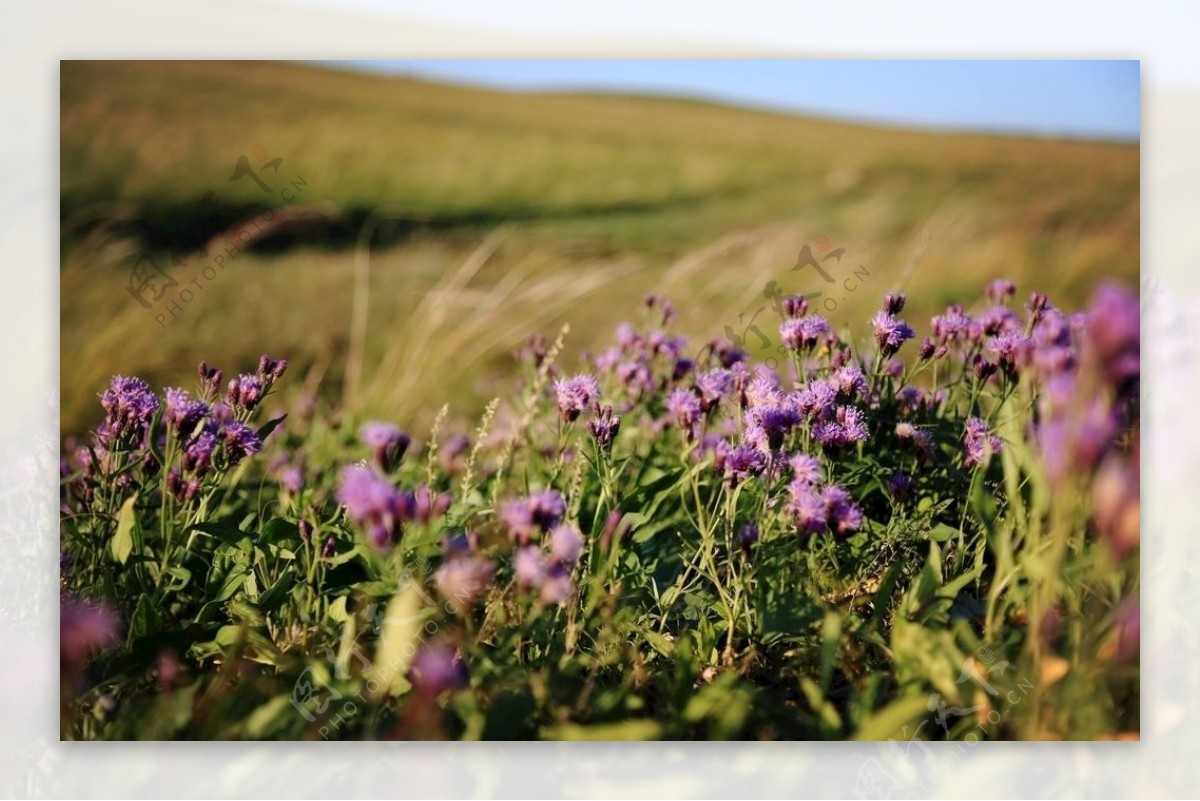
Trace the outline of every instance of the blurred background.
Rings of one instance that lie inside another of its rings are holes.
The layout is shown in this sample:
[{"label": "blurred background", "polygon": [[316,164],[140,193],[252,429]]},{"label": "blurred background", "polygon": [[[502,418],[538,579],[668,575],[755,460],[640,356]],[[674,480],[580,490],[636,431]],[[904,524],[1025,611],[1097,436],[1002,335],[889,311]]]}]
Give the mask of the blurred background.
[{"label": "blurred background", "polygon": [[974,303],[987,279],[1011,276],[1023,297],[1036,288],[1066,308],[1081,305],[1095,284],[1111,277],[1136,286],[1139,274],[1139,71],[1137,62],[446,62],[298,63],[224,62],[61,62],[61,401],[63,434],[80,433],[99,419],[97,396],[113,373],[140,374],[156,386],[192,386],[200,358],[231,371],[251,369],[262,352],[289,359],[294,371],[286,383],[422,431],[445,402],[455,417],[470,417],[502,389],[513,351],[531,332],[552,336],[568,321],[567,357],[602,347],[648,292],[667,293],[677,304],[680,331],[700,340],[734,333],[753,347],[778,336],[773,293],[819,294],[813,306],[860,340],[869,336],[869,317],[884,292],[906,290],[918,334],[948,302]]}]

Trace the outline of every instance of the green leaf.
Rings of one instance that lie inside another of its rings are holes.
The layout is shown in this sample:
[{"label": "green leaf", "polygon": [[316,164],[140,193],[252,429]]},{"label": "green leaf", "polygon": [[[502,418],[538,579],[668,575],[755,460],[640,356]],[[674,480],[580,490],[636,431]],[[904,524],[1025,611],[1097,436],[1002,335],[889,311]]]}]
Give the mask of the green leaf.
[{"label": "green leaf", "polygon": [[347,602],[346,596],[340,596],[330,604],[327,610],[327,615],[331,620],[344,623],[348,618],[348,613],[346,608]]},{"label": "green leaf", "polygon": [[853,738],[857,741],[881,741],[893,738],[902,738],[907,740],[906,726],[928,713],[928,699],[924,696],[899,699],[872,716],[865,721]]},{"label": "green leaf", "polygon": [[543,737],[555,740],[582,741],[640,741],[661,739],[664,727],[656,721],[645,719],[636,719],[617,723],[609,723],[586,726],[575,724],[566,724],[542,730]]},{"label": "green leaf", "polygon": [[138,525],[134,507],[137,498],[135,494],[123,503],[118,514],[118,525],[111,542],[112,553],[117,562],[124,564],[128,559],[133,550],[135,527]]},{"label": "green leaf", "polygon": [[297,540],[299,536],[298,525],[294,522],[281,518],[276,517],[271,519],[264,525],[260,534],[260,540],[267,543],[275,543],[285,539]]},{"label": "green leaf", "polygon": [[261,611],[270,611],[284,601],[288,593],[297,582],[292,570],[288,569],[283,572],[269,588],[258,597],[257,604]]},{"label": "green leaf", "polygon": [[130,621],[129,636],[128,641],[130,645],[136,640],[148,636],[158,631],[159,625],[158,613],[149,596],[143,594],[139,599]]},{"label": "green leaf", "polygon": [[388,604],[380,638],[372,667],[363,674],[369,679],[379,682],[380,694],[400,695],[408,689],[406,677],[408,667],[422,640],[425,605],[424,597],[417,584],[410,579]]},{"label": "green leaf", "polygon": [[267,422],[256,431],[260,441],[265,442],[266,438],[282,424],[288,415],[284,414],[279,417],[271,420]]}]

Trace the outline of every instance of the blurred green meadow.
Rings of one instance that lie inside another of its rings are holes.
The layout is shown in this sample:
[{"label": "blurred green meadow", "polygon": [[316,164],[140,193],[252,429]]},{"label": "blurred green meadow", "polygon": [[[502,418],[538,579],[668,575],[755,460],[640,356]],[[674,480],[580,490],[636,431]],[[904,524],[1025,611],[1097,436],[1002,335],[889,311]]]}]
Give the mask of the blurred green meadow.
[{"label": "blurred green meadow", "polygon": [[[986,280],[1005,276],[1074,308],[1106,277],[1136,285],[1139,273],[1139,150],[1137,144],[934,133],[843,124],[680,99],[590,94],[504,93],[306,65],[239,62],[63,62],[61,68],[61,393],[63,434],[80,433],[100,418],[97,395],[114,372],[144,376],[155,386],[194,384],[194,364],[203,357],[231,373],[252,368],[263,351],[290,360],[296,386],[421,431],[445,402],[456,420],[475,417],[512,366],[509,355],[531,332],[552,335],[569,322],[568,358],[603,342],[649,291],[669,295],[680,310],[679,330],[700,340],[758,323],[767,337],[778,337],[768,292],[823,294],[813,305],[837,324],[866,320],[885,291],[909,292],[909,317],[922,325],[949,303],[976,297]],[[827,284],[812,267],[794,268],[805,245],[835,280]],[[138,301],[130,280],[155,278]]]}]

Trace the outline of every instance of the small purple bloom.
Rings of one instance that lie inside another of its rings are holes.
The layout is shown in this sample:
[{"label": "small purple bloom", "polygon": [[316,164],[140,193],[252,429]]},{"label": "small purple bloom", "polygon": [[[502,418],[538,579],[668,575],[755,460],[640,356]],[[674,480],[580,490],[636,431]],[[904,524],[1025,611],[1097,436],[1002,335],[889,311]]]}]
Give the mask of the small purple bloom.
[{"label": "small purple bloom", "polygon": [[345,506],[349,517],[357,526],[366,530],[371,544],[382,551],[398,539],[402,529],[402,520],[408,517],[401,494],[388,480],[369,467],[361,465],[350,465],[342,469],[340,476],[340,485],[336,495],[338,501]]},{"label": "small purple bloom", "polygon": [[435,642],[424,644],[413,658],[409,672],[410,681],[417,692],[427,697],[433,697],[447,691],[458,689],[465,686],[468,680],[468,673],[461,654],[455,646],[447,642]]},{"label": "small purple bloom", "polygon": [[751,523],[743,524],[739,529],[738,536],[740,546],[744,553],[748,555],[752,546],[760,540],[760,533],[758,527]]},{"label": "small purple bloom", "polygon": [[828,521],[825,501],[807,481],[795,480],[789,486],[789,499],[785,507],[799,531],[804,534],[817,534],[827,529]]},{"label": "small purple bloom", "polygon": [[868,387],[866,378],[862,370],[856,365],[849,365],[838,368],[830,375],[828,381],[829,386],[834,390],[838,399],[844,401],[851,401],[864,399],[867,395]]},{"label": "small purple bloom", "polygon": [[262,382],[256,375],[242,374],[235,378],[229,383],[226,395],[226,401],[231,407],[243,409],[249,411],[254,409],[266,394]]},{"label": "small purple bloom", "polygon": [[526,589],[531,588],[539,588],[546,578],[548,569],[547,560],[538,548],[527,545],[518,549],[513,559],[513,567],[514,575],[519,586]]},{"label": "small purple bloom", "polygon": [[553,562],[565,565],[573,565],[578,559],[583,549],[584,541],[579,531],[570,525],[560,524],[550,531],[550,557]]},{"label": "small purple bloom", "polygon": [[380,421],[369,421],[363,425],[360,431],[360,438],[371,450],[376,464],[386,473],[392,472],[399,466],[411,443],[411,437],[393,424]]},{"label": "small purple bloom", "polygon": [[966,432],[964,438],[964,465],[971,468],[984,464],[992,454],[1000,453],[1001,447],[1001,442],[999,438],[989,433],[986,421],[976,417],[971,417],[966,420]]},{"label": "small purple bloom", "polygon": [[895,315],[900,313],[906,304],[907,296],[903,293],[893,294],[889,293],[884,296],[882,311],[887,315]]},{"label": "small purple bloom", "polygon": [[164,415],[164,419],[177,435],[185,437],[189,436],[208,412],[208,405],[202,401],[193,399],[186,391],[176,388],[168,388],[165,392],[166,404]]},{"label": "small purple bloom", "polygon": [[587,424],[588,431],[594,439],[601,450],[606,451],[611,450],[613,441],[619,432],[621,423],[620,416],[615,415],[611,405],[605,405],[602,409],[598,404],[594,404],[594,416]]},{"label": "small purple bloom", "polygon": [[888,477],[888,489],[890,493],[895,500],[903,500],[909,496],[914,486],[914,482],[910,476],[902,472],[897,472]]},{"label": "small purple bloom", "polygon": [[700,399],[692,390],[684,388],[676,388],[668,397],[666,402],[667,408],[673,419],[681,428],[688,433],[689,438],[694,435],[694,430],[701,417],[701,408]]},{"label": "small purple bloom", "polygon": [[792,351],[799,352],[808,351],[815,347],[821,337],[829,333],[830,329],[828,322],[823,317],[815,315],[794,319],[790,319],[784,322],[779,329],[784,342]]},{"label": "small purple bloom", "polygon": [[145,381],[135,377],[113,376],[109,389],[100,395],[101,404],[106,413],[106,419],[99,432],[101,444],[105,446],[140,446],[145,439],[149,425],[159,407],[159,401]]},{"label": "small purple bloom", "polygon": [[850,494],[843,488],[831,485],[825,488],[820,496],[825,506],[827,522],[830,529],[836,536],[843,537],[860,528],[863,522],[863,516],[861,511],[852,501]]},{"label": "small purple bloom", "polygon": [[988,346],[988,350],[996,354],[1000,366],[1009,374],[1014,373],[1027,364],[1032,352],[1032,346],[1030,340],[1022,334],[1016,333],[1003,333],[992,339]]},{"label": "small purple bloom", "polygon": [[585,374],[580,374],[570,378],[558,379],[554,384],[554,390],[560,415],[563,420],[570,422],[576,420],[582,412],[586,410],[599,395],[599,387],[595,378]]},{"label": "small purple bloom", "polygon": [[819,460],[807,454],[797,453],[790,458],[789,463],[795,480],[805,482],[811,485],[819,483],[822,478],[822,468]]},{"label": "small purple bloom", "polygon": [[260,451],[262,447],[261,440],[255,431],[244,423],[235,420],[227,423],[222,427],[221,432],[230,464],[235,464],[245,457]]},{"label": "small purple bloom", "polygon": [[204,476],[211,467],[212,457],[219,442],[217,436],[209,431],[202,431],[186,446],[182,458],[182,463],[184,468],[197,476]]},{"label": "small purple bloom", "polygon": [[931,325],[935,338],[939,343],[944,345],[953,342],[963,342],[972,343],[978,340],[982,335],[983,331],[980,324],[964,313],[960,305],[955,304],[949,307],[943,315],[932,318]]},{"label": "small purple bloom", "polygon": [[733,387],[733,375],[728,369],[718,368],[702,373],[696,380],[696,385],[700,392],[703,411],[707,411],[728,395]]},{"label": "small purple bloom", "polygon": [[552,566],[541,586],[539,597],[540,602],[547,605],[554,604],[564,604],[571,600],[574,594],[575,588],[569,572],[560,566]]},{"label": "small purple bloom", "polygon": [[878,312],[872,320],[876,342],[881,352],[886,356],[890,356],[896,353],[903,343],[914,336],[912,328],[902,321],[898,320],[887,312]]},{"label": "small purple bloom", "polygon": [[434,582],[441,594],[456,612],[473,607],[484,594],[492,582],[495,566],[491,561],[483,557],[466,554],[455,554],[439,567],[434,576]]},{"label": "small purple bloom", "polygon": [[987,295],[993,302],[999,304],[1003,303],[1015,295],[1016,289],[1015,285],[1011,280],[1001,279],[992,281],[988,284],[986,289]]},{"label": "small purple bloom", "polygon": [[759,450],[749,444],[742,444],[728,449],[723,455],[723,470],[727,480],[731,486],[735,486],[752,476],[760,474],[766,466],[765,458]]},{"label": "small purple bloom", "polygon": [[1119,386],[1140,375],[1140,308],[1138,298],[1131,292],[1113,283],[1105,283],[1095,290],[1090,301],[1086,319],[1086,327],[1090,352],[1094,354],[1100,368],[1113,384]]},{"label": "small purple bloom", "polygon": [[790,404],[756,406],[748,410],[745,416],[745,440],[766,454],[779,451],[791,430],[801,421],[798,411]]},{"label": "small purple bloom", "polygon": [[287,361],[274,359],[264,353],[260,358],[257,371],[258,378],[265,384],[270,384],[282,377],[287,368]]}]

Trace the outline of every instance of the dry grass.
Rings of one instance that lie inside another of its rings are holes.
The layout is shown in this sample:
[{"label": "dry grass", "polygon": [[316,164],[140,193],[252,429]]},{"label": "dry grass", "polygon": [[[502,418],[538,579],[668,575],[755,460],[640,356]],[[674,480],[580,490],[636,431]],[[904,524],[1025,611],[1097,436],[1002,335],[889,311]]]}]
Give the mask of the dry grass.
[{"label": "dry grass", "polygon": [[[870,275],[837,295],[836,322],[861,318],[885,290],[907,289],[919,325],[945,303],[974,296],[985,280],[1003,275],[1075,302],[1106,276],[1136,283],[1139,263],[1139,171],[1137,146],[997,137],[936,135],[844,125],[689,102],[608,96],[512,95],[291,65],[248,63],[64,63],[62,71],[62,395],[64,432],[78,431],[95,419],[95,395],[113,372],[142,373],[157,384],[191,383],[192,365],[202,357],[230,369],[248,369],[262,350],[288,357],[332,398],[344,397],[354,329],[354,288],[368,248],[355,248],[360,226],[376,213],[425,222],[414,230],[382,223],[369,251],[370,290],[355,404],[361,411],[423,426],[445,400],[457,415],[478,412],[510,350],[530,331],[551,333],[569,318],[573,353],[602,340],[648,290],[664,291],[677,299],[685,332],[711,337],[766,304],[762,289],[773,279],[788,293],[825,289],[811,271],[790,272],[800,247],[822,233],[847,252],[837,271],[839,281],[864,266]],[[330,207],[349,233],[276,251],[242,253],[165,327],[129,297],[125,284],[141,239],[165,243],[200,214],[199,199],[210,189],[227,205],[260,202],[259,190],[248,181],[228,182],[235,160],[257,143],[284,160],[280,174],[304,176],[303,203]],[[129,222],[84,237],[79,220],[99,215]]]}]

